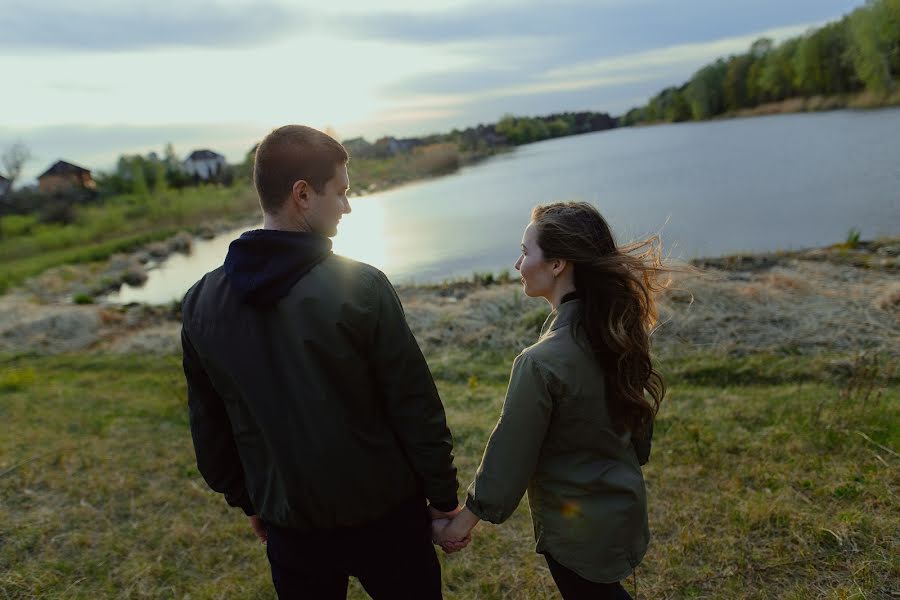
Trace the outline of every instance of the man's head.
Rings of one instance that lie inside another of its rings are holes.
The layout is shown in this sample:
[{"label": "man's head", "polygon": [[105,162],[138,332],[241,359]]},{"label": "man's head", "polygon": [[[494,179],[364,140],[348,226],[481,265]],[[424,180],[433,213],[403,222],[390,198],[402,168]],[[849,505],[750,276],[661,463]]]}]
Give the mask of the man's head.
[{"label": "man's head", "polygon": [[340,143],[320,131],[301,125],[287,125],[274,130],[258,146],[255,157],[254,182],[264,214],[277,222],[330,237],[336,234],[337,225],[342,215],[351,212],[346,196],[349,184],[346,166],[349,159],[347,152]]}]

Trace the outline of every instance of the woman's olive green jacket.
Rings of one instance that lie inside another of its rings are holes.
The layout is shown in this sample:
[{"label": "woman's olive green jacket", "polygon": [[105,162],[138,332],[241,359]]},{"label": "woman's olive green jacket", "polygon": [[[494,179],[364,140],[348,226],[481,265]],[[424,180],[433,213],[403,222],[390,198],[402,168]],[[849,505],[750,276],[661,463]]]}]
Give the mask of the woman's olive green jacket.
[{"label": "woman's olive green jacket", "polygon": [[[547,319],[537,343],[523,351],[514,362],[501,416],[490,438],[466,502],[469,509],[483,520],[500,524],[513,513],[527,488],[538,553],[548,553],[557,561],[592,582],[617,582],[630,574],[643,558],[649,542],[646,493],[639,456],[630,434],[615,433],[606,407],[604,373],[574,325],[582,301],[575,299],[562,303]],[[646,444],[641,444],[641,455],[650,451]]]}]

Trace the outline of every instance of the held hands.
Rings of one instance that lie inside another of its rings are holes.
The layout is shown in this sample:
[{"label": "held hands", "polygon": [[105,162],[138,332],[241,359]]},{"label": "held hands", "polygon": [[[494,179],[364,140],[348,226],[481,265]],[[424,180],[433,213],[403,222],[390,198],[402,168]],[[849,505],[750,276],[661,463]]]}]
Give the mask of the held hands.
[{"label": "held hands", "polygon": [[479,519],[465,507],[459,507],[448,514],[429,507],[432,518],[432,526],[433,542],[438,545],[448,554],[456,552],[466,547],[471,542],[471,532]]},{"label": "held hands", "polygon": [[264,524],[260,518],[256,514],[248,518],[251,527],[255,535],[262,544],[265,544],[267,541],[267,532]]}]

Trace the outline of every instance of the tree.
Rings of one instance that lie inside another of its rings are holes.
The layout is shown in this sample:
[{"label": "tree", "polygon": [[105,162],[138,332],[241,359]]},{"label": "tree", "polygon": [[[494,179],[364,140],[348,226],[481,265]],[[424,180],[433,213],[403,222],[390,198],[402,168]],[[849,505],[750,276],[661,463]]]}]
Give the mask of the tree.
[{"label": "tree", "polygon": [[339,140],[338,134],[336,130],[330,125],[329,125],[324,128],[324,133],[329,136],[336,140]]},{"label": "tree", "polygon": [[10,182],[10,191],[15,182],[21,174],[22,168],[32,157],[28,148],[21,141],[17,141],[5,150],[0,158],[0,162],[2,162],[7,178]]},{"label": "tree", "polygon": [[727,69],[727,64],[722,58],[714,63],[703,68],[695,74],[685,89],[685,95],[690,105],[694,120],[702,120],[723,113],[725,109],[725,100],[723,86]]},{"label": "tree", "polygon": [[728,62],[723,83],[724,100],[727,110],[732,111],[751,106],[750,97],[748,91],[748,84],[749,74],[754,61],[751,48],[751,54],[732,56]]},{"label": "tree", "polygon": [[548,132],[550,137],[561,137],[569,135],[571,134],[569,122],[561,118],[556,118],[547,123]]},{"label": "tree", "polygon": [[[12,195],[12,188],[15,182],[21,174],[22,168],[31,158],[31,154],[27,147],[20,141],[16,141],[4,151],[0,159],[6,172],[6,176],[9,181],[9,186],[5,193],[0,196],[0,200],[5,200]],[[0,223],[0,237],[2,237],[3,233],[2,221]],[[0,212],[0,222],[4,213]]]},{"label": "tree", "polygon": [[786,41],[775,50],[767,54],[762,60],[762,67],[759,73],[758,87],[762,94],[761,101],[780,101],[794,94],[794,63],[793,59],[800,41],[797,37]]},{"label": "tree", "polygon": [[771,52],[774,48],[774,43],[772,39],[768,38],[760,38],[751,44],[750,55],[755,59],[759,59],[763,58]]},{"label": "tree", "polygon": [[680,122],[690,120],[692,116],[691,108],[682,88],[670,87],[663,90],[652,99],[647,106],[643,116],[645,120],[654,121]]},{"label": "tree", "polygon": [[149,166],[152,174],[153,185],[152,187],[154,195],[159,195],[168,191],[168,179],[166,166],[163,161],[156,160],[151,162]]},{"label": "tree", "polygon": [[647,119],[645,115],[646,112],[646,108],[636,107],[628,111],[621,120],[621,124],[626,127],[635,125],[646,121]]},{"label": "tree", "polygon": [[850,35],[850,53],[857,77],[864,83],[866,89],[878,93],[886,93],[892,91],[895,86],[894,78],[900,76],[900,0],[868,0],[865,6],[858,9],[851,13],[849,21]]}]

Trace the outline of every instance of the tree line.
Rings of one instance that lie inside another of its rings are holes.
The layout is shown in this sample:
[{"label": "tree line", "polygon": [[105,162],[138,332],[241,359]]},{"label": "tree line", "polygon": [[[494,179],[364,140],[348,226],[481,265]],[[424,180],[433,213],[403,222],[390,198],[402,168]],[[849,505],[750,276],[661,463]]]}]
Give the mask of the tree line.
[{"label": "tree line", "polygon": [[588,112],[568,112],[535,117],[518,117],[511,115],[504,116],[495,126],[496,132],[512,145],[520,145],[548,139],[598,131],[614,128],[617,124],[616,120],[606,113]]},{"label": "tree line", "polygon": [[719,59],[696,72],[690,80],[679,87],[668,87],[650,99],[646,106],[634,108],[621,118],[620,125],[631,125],[646,122],[674,122],[705,119],[795,97],[837,96],[867,92],[883,99],[897,90],[900,82],[900,0],[868,0],[865,4],[841,19],[776,45],[768,38],[757,39],[746,53]]}]

